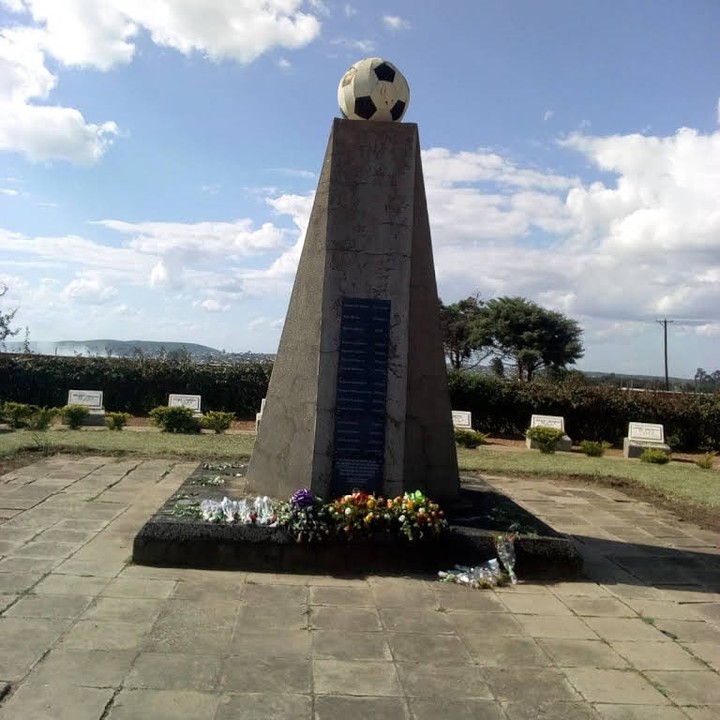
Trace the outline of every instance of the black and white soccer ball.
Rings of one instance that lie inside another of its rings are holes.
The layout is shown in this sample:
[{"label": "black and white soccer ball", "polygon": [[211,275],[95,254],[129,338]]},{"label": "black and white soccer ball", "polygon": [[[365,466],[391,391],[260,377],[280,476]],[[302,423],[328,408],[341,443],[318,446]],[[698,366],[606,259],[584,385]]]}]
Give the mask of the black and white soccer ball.
[{"label": "black and white soccer ball", "polygon": [[409,105],[409,86],[404,76],[393,64],[381,58],[367,58],[354,63],[343,76],[338,87],[338,101],[341,112],[345,118],[355,120],[388,121],[400,121]]}]

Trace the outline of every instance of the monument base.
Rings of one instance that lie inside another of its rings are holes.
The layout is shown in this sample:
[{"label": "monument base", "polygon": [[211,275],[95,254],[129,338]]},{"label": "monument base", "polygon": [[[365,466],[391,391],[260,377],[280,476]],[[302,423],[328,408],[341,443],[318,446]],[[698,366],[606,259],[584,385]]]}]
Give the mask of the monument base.
[{"label": "monument base", "polygon": [[91,409],[88,414],[84,419],[82,423],[83,426],[105,426],[105,414],[106,414],[104,409]]},{"label": "monument base", "polygon": [[202,486],[198,481],[202,471],[198,469],[141,529],[134,539],[133,562],[152,566],[231,569],[260,572],[313,573],[347,575],[414,572],[435,574],[456,564],[477,565],[496,556],[493,535],[509,532],[509,528],[495,518],[503,517],[522,529],[515,540],[516,572],[520,578],[552,578],[571,579],[581,576],[582,558],[569,537],[562,535],[480,479],[466,477],[457,501],[444,506],[450,529],[440,537],[411,542],[388,533],[348,541],[340,539],[317,544],[301,544],[284,528],[215,523],[175,515],[174,511],[179,502],[187,502],[188,496],[196,501],[207,498],[219,499],[243,484],[237,477],[229,478],[226,486]]},{"label": "monument base", "polygon": [[623,456],[626,458],[639,458],[646,449],[656,449],[661,451],[670,456],[672,451],[669,445],[665,443],[660,443],[648,441],[644,441],[632,440],[626,437],[623,441]]}]

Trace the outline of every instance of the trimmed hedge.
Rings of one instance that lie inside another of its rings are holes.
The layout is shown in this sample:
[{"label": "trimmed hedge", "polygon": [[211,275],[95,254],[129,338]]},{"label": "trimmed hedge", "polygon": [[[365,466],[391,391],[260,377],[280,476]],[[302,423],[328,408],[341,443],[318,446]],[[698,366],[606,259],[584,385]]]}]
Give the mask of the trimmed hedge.
[{"label": "trimmed hedge", "polygon": [[[466,372],[450,372],[449,379],[452,408],[472,411],[475,429],[494,436],[523,438],[532,414],[563,415],[567,434],[577,442],[587,440],[621,442],[630,421],[664,424],[667,443],[676,451],[703,451],[720,450],[720,394],[633,392],[609,386],[583,384],[576,381],[519,383]],[[29,354],[0,354],[0,399],[49,407],[64,406],[69,389],[95,389],[104,391],[104,403],[107,410],[128,412],[136,416],[147,416],[152,408],[166,404],[170,393],[202,394],[203,409],[231,412],[241,419],[253,419],[266,393],[272,367],[271,363],[224,364],[198,363],[175,359],[58,357]]]},{"label": "trimmed hedge", "polygon": [[271,363],[224,364],[196,363],[182,360],[137,358],[61,357],[26,354],[0,354],[0,400],[11,400],[43,406],[62,406],[66,404],[69,389],[103,390],[106,410],[128,412],[136,416],[147,416],[152,408],[167,405],[169,393],[198,394],[202,396],[203,409],[234,412],[238,417],[254,419],[266,392],[272,367]]},{"label": "trimmed hedge", "polygon": [[448,376],[453,409],[472,411],[474,428],[495,436],[524,437],[532,414],[559,415],[564,417],[566,433],[577,442],[581,440],[611,441],[615,444],[621,443],[631,421],[663,424],[667,443],[676,451],[704,451],[720,448],[720,394],[669,393],[627,391],[616,387],[581,384],[575,381],[554,384],[538,382],[528,383],[510,382],[471,373],[453,372]]}]

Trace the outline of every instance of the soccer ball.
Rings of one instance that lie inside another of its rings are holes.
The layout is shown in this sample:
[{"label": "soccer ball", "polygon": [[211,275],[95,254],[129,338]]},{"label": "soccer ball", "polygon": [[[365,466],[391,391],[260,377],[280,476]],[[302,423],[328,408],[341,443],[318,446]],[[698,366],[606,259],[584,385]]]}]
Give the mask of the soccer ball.
[{"label": "soccer ball", "polygon": [[353,120],[394,121],[401,121],[409,103],[409,87],[405,78],[393,64],[380,58],[366,58],[352,65],[342,78],[338,87],[338,102],[342,113],[345,118]]}]

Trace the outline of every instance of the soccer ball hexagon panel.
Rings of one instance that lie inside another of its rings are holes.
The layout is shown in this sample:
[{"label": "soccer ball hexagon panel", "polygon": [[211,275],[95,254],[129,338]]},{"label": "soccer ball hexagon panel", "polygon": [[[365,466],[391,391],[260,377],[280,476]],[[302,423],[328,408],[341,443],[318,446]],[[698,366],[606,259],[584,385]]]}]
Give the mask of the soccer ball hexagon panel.
[{"label": "soccer ball hexagon panel", "polygon": [[386,121],[401,121],[409,104],[409,86],[404,76],[393,64],[381,58],[366,58],[353,64],[343,76],[338,87],[338,103],[343,116],[348,119],[357,120]]}]

